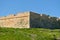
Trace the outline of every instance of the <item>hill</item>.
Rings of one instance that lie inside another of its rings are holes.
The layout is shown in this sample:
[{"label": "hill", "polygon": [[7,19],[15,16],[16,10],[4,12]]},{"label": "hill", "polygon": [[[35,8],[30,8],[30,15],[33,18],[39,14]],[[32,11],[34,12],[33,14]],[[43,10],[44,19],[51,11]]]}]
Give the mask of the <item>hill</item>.
[{"label": "hill", "polygon": [[59,32],[60,29],[55,29],[53,30],[49,29],[37,28],[32,28],[26,29],[28,28],[23,29],[15,28],[0,28],[0,40],[54,40],[54,38],[56,38],[60,37],[60,30]]}]

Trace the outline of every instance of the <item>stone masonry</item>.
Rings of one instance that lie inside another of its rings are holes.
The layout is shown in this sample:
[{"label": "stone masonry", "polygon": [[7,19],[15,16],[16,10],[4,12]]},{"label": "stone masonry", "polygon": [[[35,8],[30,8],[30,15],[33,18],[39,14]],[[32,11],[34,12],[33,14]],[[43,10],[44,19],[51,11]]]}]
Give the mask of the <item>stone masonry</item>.
[{"label": "stone masonry", "polygon": [[60,23],[58,23],[58,20],[60,22],[60,19],[56,17],[51,17],[48,15],[43,14],[39,14],[32,12],[21,12],[23,13],[18,13],[15,15],[11,15],[4,17],[0,17],[0,27],[15,28],[60,28],[59,25],[60,27]]},{"label": "stone masonry", "polygon": [[29,12],[25,12],[23,13],[19,13],[16,15],[11,15],[4,17],[0,18],[0,27],[6,27],[11,28],[9,27],[16,28],[29,28]]}]

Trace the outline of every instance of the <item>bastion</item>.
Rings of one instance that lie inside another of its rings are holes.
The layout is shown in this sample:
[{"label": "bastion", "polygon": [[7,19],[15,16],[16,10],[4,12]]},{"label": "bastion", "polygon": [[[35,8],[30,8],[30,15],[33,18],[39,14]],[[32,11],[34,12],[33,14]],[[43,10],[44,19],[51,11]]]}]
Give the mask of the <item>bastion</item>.
[{"label": "bastion", "polygon": [[[58,18],[50,17],[49,15],[45,15],[45,14],[39,14],[34,12],[22,12],[22,13],[17,13],[17,14],[14,14],[14,15],[12,14],[12,15],[9,15],[4,17],[0,17],[0,27],[7,27],[7,28],[41,28],[42,27],[42,28],[55,28],[55,27],[60,26],[56,24],[56,25],[54,26],[53,22],[55,21],[57,22],[57,20]],[[56,26],[57,25],[57,26]],[[60,28],[60,27],[59,27]]]}]

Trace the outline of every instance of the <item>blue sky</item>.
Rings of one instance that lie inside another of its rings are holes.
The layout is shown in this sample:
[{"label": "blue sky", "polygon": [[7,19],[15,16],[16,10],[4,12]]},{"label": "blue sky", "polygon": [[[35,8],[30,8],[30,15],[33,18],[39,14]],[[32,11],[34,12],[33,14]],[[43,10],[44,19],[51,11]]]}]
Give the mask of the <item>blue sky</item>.
[{"label": "blue sky", "polygon": [[60,17],[60,0],[0,0],[0,16],[6,16],[10,14],[15,14],[19,12],[31,11],[39,13],[46,14],[52,16]]}]

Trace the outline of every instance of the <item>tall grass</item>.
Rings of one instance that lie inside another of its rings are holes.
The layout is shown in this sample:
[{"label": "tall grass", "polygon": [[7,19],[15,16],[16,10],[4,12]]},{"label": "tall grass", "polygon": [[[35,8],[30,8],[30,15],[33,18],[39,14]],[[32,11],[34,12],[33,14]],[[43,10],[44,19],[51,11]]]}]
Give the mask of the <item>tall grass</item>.
[{"label": "tall grass", "polygon": [[60,37],[60,30],[56,29],[53,30],[40,28],[31,28],[27,29],[27,28],[22,29],[16,28],[0,28],[0,40],[54,40],[54,34],[56,38]]}]

